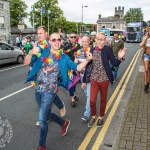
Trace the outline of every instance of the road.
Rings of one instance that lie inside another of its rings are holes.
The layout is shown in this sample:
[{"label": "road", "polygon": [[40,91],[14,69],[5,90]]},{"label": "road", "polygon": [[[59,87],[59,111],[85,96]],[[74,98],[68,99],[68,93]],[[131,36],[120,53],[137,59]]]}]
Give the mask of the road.
[{"label": "road", "polygon": [[[127,101],[131,90],[132,84],[134,80],[134,75],[137,68],[135,63],[135,67],[127,73],[127,75],[125,79],[122,83],[120,82],[127,70],[131,61],[140,47],[138,43],[124,43],[127,48],[126,60],[120,64],[118,76],[116,81],[113,85],[109,85],[108,100],[110,100],[108,104],[110,104],[106,113],[104,121],[106,121],[106,125],[104,124],[103,128],[98,128],[94,127],[91,129],[87,127],[87,122],[82,121],[81,118],[83,115],[85,108],[85,104],[86,102],[84,93],[80,87],[80,82],[77,86],[77,91],[76,93],[79,99],[76,103],[76,107],[72,108],[70,104],[70,98],[67,91],[61,88],[59,90],[59,95],[61,99],[65,102],[67,112],[64,118],[66,119],[70,119],[71,123],[67,135],[63,137],[60,136],[60,126],[54,122],[50,121],[49,124],[49,130],[46,143],[48,150],[82,150],[84,149],[89,150],[94,149],[107,150],[111,150],[117,136],[118,130],[121,122],[121,118],[123,114],[124,110],[123,108],[127,105]],[[0,66],[0,131],[0,147],[5,150],[34,150],[38,147],[39,133],[39,128],[35,124],[37,120],[38,116],[38,108],[34,96],[34,87],[29,83],[24,84],[27,74],[29,68],[28,66],[13,64],[6,65]],[[13,136],[8,141],[4,142],[5,137],[8,126],[2,127],[1,121],[5,121],[8,120]],[[124,91],[123,95],[120,99],[118,106],[115,101],[120,97],[119,94],[121,94],[120,90],[123,89],[123,84],[125,84],[125,81],[130,73],[132,73],[129,79],[129,81]],[[120,89],[119,87],[117,93],[114,97],[114,99],[111,103],[111,96],[115,94],[115,91],[120,84]],[[52,111],[59,114],[59,110],[53,105]],[[110,116],[110,112],[115,115]],[[117,109],[113,109],[115,105]],[[96,144],[95,149],[94,147],[94,143]],[[101,130],[103,130],[103,135],[101,131]],[[99,141],[96,143],[94,142]]]}]

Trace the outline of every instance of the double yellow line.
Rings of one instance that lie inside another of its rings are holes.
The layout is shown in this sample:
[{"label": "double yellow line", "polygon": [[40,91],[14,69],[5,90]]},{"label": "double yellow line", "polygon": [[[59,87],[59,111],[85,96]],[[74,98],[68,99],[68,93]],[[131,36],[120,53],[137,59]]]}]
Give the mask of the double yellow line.
[{"label": "double yellow line", "polygon": [[[124,92],[131,75],[132,72],[134,68],[136,63],[141,50],[143,49],[139,49],[134,56],[127,69],[120,81],[114,92],[107,103],[106,108],[105,114],[106,112],[107,114],[107,112],[115,98],[121,86],[122,86],[122,89],[121,89],[119,94],[109,114],[105,122],[104,123],[102,128],[92,148],[92,150],[98,150],[102,142],[107,130],[112,119],[115,113],[122,96]],[[91,128],[86,136],[78,149],[79,150],[85,150],[97,129],[96,125],[96,121],[94,125],[92,128]],[[122,85],[123,83],[123,87]]]}]

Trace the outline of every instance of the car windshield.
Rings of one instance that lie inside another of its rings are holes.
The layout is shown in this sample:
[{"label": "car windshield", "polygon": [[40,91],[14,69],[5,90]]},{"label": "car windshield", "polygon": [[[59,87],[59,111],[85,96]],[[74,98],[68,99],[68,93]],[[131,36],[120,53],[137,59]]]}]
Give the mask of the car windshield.
[{"label": "car windshield", "polygon": [[127,31],[130,32],[135,32],[140,31],[140,28],[138,27],[127,27]]}]

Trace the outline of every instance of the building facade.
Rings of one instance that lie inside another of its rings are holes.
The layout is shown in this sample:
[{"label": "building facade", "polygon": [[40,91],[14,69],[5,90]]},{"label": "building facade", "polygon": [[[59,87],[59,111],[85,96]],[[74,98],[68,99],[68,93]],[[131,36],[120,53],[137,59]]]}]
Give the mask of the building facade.
[{"label": "building facade", "polygon": [[119,5],[118,10],[116,6],[115,8],[115,12],[114,16],[106,17],[101,17],[101,14],[98,15],[97,26],[97,31],[98,33],[99,29],[104,28],[112,28],[121,29],[125,30],[126,29],[126,25],[124,19],[123,21],[124,13],[124,8],[123,6],[121,10],[121,7]]},{"label": "building facade", "polygon": [[10,26],[10,13],[9,4],[10,0],[0,0],[0,38],[1,38],[7,42],[8,42],[10,34],[10,29],[11,31]]}]

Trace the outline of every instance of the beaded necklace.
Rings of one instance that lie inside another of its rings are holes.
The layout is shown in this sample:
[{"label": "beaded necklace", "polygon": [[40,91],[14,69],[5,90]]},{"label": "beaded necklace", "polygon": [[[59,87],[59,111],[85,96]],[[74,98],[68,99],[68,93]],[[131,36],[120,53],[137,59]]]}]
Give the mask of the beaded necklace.
[{"label": "beaded necklace", "polygon": [[[60,59],[61,55],[60,54],[62,53],[62,49],[59,49],[55,54],[53,58],[52,59],[45,57],[41,57],[41,53],[40,51],[38,54],[35,55],[39,58],[40,56],[41,58],[41,61],[46,62],[48,63],[58,61],[56,60]],[[48,48],[49,44],[50,37],[47,37],[46,40],[42,41],[39,42],[40,45],[38,46],[43,50],[45,50],[43,49]]]},{"label": "beaded necklace", "polygon": [[[49,44],[50,37],[48,36],[45,40],[41,41],[39,41],[39,49],[40,47],[43,51],[45,48],[48,48],[48,44]],[[38,57],[42,56],[41,55],[41,52],[40,52],[35,55]]]},{"label": "beaded necklace", "polygon": [[80,53],[89,51],[90,47],[86,47],[88,48],[84,48],[77,50],[79,51],[74,52],[74,53],[76,56],[82,54]]},{"label": "beaded necklace", "polygon": [[[78,44],[76,44],[70,48],[66,50],[64,50],[64,54],[65,52],[66,54],[72,51],[73,50],[75,50],[77,48]],[[64,48],[62,45],[62,50]]]},{"label": "beaded necklace", "polygon": [[61,56],[60,54],[62,53],[62,50],[59,49],[55,54],[53,58],[52,59],[45,57],[41,57],[41,61],[49,63],[51,62],[55,62],[58,61],[59,58],[60,60]]}]

